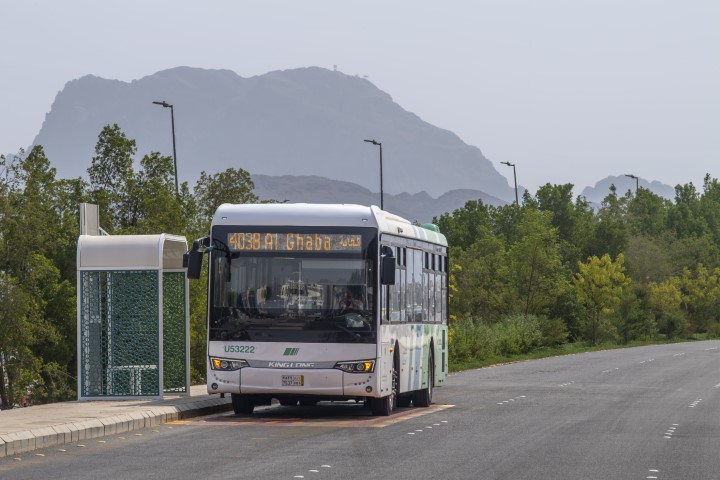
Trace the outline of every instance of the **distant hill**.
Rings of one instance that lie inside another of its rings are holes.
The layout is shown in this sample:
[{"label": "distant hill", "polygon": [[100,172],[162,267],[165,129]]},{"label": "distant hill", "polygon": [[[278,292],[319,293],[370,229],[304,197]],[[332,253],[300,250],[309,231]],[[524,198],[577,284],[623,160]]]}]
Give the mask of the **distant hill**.
[{"label": "distant hill", "polygon": [[[636,188],[636,180],[623,175],[617,176],[610,176],[596,183],[594,187],[586,187],[581,193],[589,202],[599,205],[602,201],[610,192],[610,186],[615,185],[618,195],[623,195],[629,190],[634,192]],[[648,189],[657,195],[670,200],[674,200],[675,196],[675,192],[674,187],[657,181],[648,182],[646,179],[639,178],[638,182],[640,187]]]},{"label": "distant hill", "polygon": [[[295,203],[343,203],[367,205],[380,205],[380,194],[353,183],[333,180],[316,176],[283,176],[277,177],[262,175],[252,175],[255,186],[254,193],[262,200],[288,201]],[[435,199],[425,192],[413,194],[403,193],[396,195],[384,193],[384,208],[409,220],[423,223],[430,222],[434,216],[439,216],[445,213],[449,213],[463,206],[469,200],[481,200],[486,204],[499,206],[509,203],[476,190],[452,190]]]},{"label": "distant hill", "polygon": [[254,175],[291,176],[317,176],[351,182],[379,192],[379,147],[364,143],[363,139],[377,139],[383,143],[384,191],[391,194],[426,192],[435,198],[453,190],[466,189],[477,190],[506,201],[514,199],[514,190],[477,147],[468,145],[451,132],[432,125],[404,109],[366,79],[316,67],[277,71],[245,79],[231,71],[179,67],[156,73],[128,83],[89,75],[69,82],[57,96],[33,144],[41,144],[61,177],[85,176],[103,125],[117,123],[130,138],[136,139],[140,155],[155,151],[172,155],[170,111],[151,102],[166,101],[174,106],[179,178],[193,185],[202,170],[212,174],[230,167],[241,167]]}]

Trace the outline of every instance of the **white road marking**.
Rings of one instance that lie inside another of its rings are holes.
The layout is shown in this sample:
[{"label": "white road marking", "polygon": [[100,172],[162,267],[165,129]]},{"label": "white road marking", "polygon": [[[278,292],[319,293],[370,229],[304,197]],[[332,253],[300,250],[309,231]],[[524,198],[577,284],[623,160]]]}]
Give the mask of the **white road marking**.
[{"label": "white road marking", "polygon": [[449,422],[444,420],[442,421],[440,422],[442,423],[447,423]]},{"label": "white road marking", "polygon": [[321,465],[321,468],[331,468],[331,466],[329,465]]},{"label": "white road marking", "polygon": [[677,427],[678,426],[680,425],[678,424],[672,424],[672,425]]},{"label": "white road marking", "polygon": [[35,456],[41,457],[45,457],[45,455],[41,453],[36,453]]},{"label": "white road marking", "polygon": [[720,383],[716,385],[715,384],[714,388],[720,388]]},{"label": "white road marking", "polygon": [[309,470],[309,472],[315,473],[319,473],[319,470],[316,470],[312,469],[314,470]]},{"label": "white road marking", "polygon": [[672,356],[676,357],[683,356],[686,354],[684,353],[679,353]]},{"label": "white road marking", "polygon": [[297,475],[292,478],[305,478],[305,477],[301,475]]},{"label": "white road marking", "polygon": [[664,436],[665,439],[670,439],[673,437],[669,436]]},{"label": "white road marking", "polygon": [[657,473],[660,471],[656,469],[649,469],[649,472],[656,473]]},{"label": "white road marking", "polygon": [[424,430],[416,430],[416,432],[421,432]]},{"label": "white road marking", "polygon": [[67,452],[67,450],[65,449],[58,449],[58,452]]},{"label": "white road marking", "polygon": [[408,432],[408,435],[415,435],[415,432]]}]

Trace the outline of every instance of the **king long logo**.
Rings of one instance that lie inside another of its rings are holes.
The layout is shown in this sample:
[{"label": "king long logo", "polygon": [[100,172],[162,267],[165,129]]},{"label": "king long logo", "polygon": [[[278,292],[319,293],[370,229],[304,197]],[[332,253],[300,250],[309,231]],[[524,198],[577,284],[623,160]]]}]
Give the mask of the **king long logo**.
[{"label": "king long logo", "polygon": [[283,354],[283,356],[294,356],[298,354],[299,350],[299,348],[286,348]]}]

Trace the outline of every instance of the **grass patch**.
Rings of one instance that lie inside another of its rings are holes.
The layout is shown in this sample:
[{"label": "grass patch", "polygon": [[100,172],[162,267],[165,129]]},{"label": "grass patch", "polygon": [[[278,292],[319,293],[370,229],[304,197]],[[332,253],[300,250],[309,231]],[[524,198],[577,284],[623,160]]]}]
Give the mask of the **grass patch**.
[{"label": "grass patch", "polygon": [[524,354],[501,356],[495,355],[484,358],[461,360],[463,361],[449,361],[449,369],[450,373],[473,369],[544,358],[606,350],[629,348],[644,346],[697,341],[705,340],[709,339],[707,334],[694,334],[688,338],[659,339],[652,341],[636,341],[626,344],[616,344],[612,343],[597,345],[593,345],[581,343],[568,343],[555,347],[543,347]]}]

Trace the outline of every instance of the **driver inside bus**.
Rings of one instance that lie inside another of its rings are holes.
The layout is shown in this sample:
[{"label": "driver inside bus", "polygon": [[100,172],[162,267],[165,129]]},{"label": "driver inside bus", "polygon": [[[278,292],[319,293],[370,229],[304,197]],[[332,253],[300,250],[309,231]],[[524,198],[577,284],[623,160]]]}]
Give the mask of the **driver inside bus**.
[{"label": "driver inside bus", "polygon": [[363,310],[364,306],[362,301],[354,297],[350,289],[345,288],[341,296],[339,301],[338,310],[342,313],[354,310]]}]

